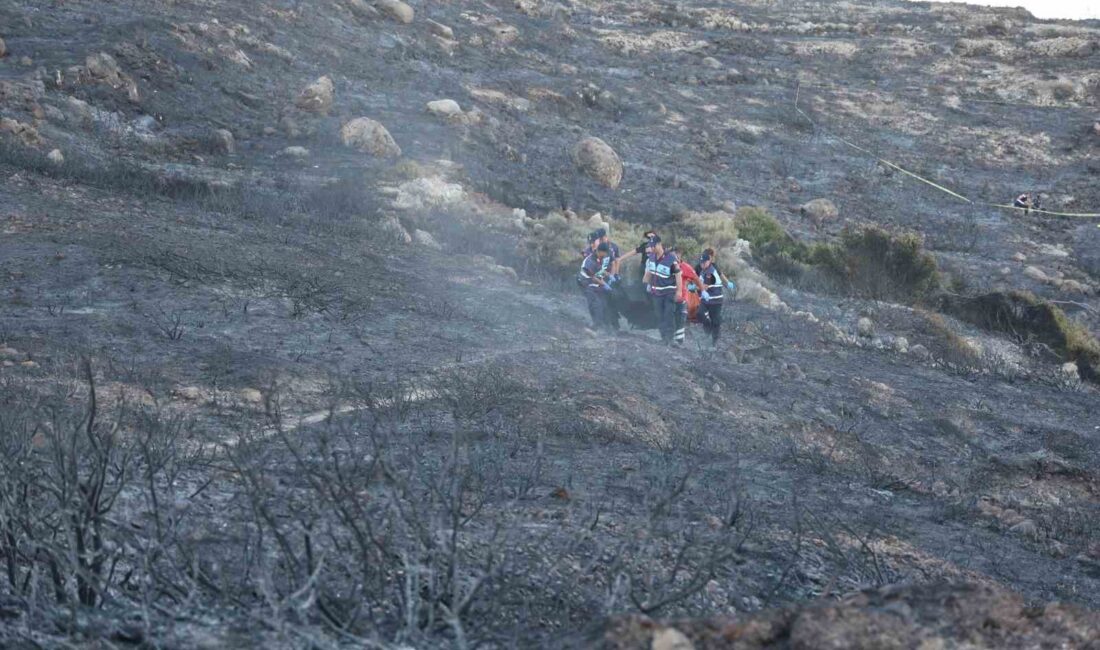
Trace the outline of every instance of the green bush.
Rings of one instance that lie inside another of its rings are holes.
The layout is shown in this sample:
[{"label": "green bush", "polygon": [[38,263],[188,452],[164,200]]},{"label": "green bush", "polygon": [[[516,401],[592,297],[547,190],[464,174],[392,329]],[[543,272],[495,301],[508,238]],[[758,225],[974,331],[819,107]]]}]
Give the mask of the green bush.
[{"label": "green bush", "polygon": [[806,247],[793,239],[778,221],[763,208],[755,207],[744,207],[737,210],[735,222],[742,238],[750,242],[754,251],[759,251],[764,255],[778,255],[785,254],[795,261],[805,262]]},{"label": "green bush", "polygon": [[1062,309],[1028,292],[1020,291],[995,291],[975,296],[944,296],[941,302],[943,310],[984,329],[1004,334],[1020,342],[1035,341],[1048,346],[1066,360],[1076,363],[1083,378],[1100,384],[1100,342],[1082,325],[1072,320]]},{"label": "green bush", "polygon": [[842,234],[840,247],[846,268],[848,282],[853,293],[875,299],[893,299],[905,302],[921,302],[940,287],[941,281],[936,262],[932,255],[924,251],[922,238],[917,233],[905,233],[895,235],[877,226],[866,225],[858,228],[845,228]]},{"label": "green bush", "polygon": [[774,217],[761,208],[749,207],[738,211],[737,226],[742,236],[752,244],[755,255],[767,272],[802,285],[811,285],[874,299],[893,299],[905,302],[919,302],[940,287],[940,278],[935,259],[923,249],[923,240],[915,233],[893,234],[875,225],[845,228],[839,243],[833,244],[820,242],[809,245],[795,240]]}]

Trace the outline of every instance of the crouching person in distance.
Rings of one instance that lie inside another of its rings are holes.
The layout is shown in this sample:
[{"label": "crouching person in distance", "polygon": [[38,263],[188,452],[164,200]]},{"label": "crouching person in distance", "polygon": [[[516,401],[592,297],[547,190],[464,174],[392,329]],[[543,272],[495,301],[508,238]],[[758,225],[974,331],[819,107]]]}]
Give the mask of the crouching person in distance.
[{"label": "crouching person in distance", "polygon": [[671,251],[666,251],[659,236],[651,238],[652,250],[649,266],[644,278],[652,297],[662,341],[669,345],[673,342],[676,326],[676,315],[679,308],[679,303],[683,301],[682,286],[680,280],[681,270],[678,257]]},{"label": "crouching person in distance", "polygon": [[724,280],[713,260],[714,251],[708,248],[701,257],[695,268],[696,273],[699,277],[700,303],[700,311],[699,320],[702,324],[705,332],[711,335],[713,343],[717,344],[720,334],[722,315]]},{"label": "crouching person in distance", "polygon": [[611,319],[611,310],[609,302],[611,287],[608,281],[609,277],[607,260],[610,253],[610,247],[605,243],[600,243],[595,248],[592,253],[587,256],[581,266],[578,276],[578,283],[582,286],[594,328],[598,330],[612,328]]}]

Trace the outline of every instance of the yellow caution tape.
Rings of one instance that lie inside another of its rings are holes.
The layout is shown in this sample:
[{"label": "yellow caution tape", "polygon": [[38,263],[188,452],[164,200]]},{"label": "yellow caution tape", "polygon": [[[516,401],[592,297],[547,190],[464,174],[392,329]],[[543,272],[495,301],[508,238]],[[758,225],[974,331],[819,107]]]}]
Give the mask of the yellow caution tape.
[{"label": "yellow caution tape", "polygon": [[[889,160],[882,158],[873,152],[849,141],[835,134],[829,134],[834,138],[854,149],[872,157],[876,160],[917,180],[969,204],[973,204],[1012,210],[1057,216],[1079,218],[1100,218],[1100,213],[1077,213],[1061,212],[1032,208],[1023,208],[1013,205],[971,200],[965,196],[933,181],[908,170]],[[797,112],[807,119],[815,129],[819,128],[814,120],[800,108],[798,101],[801,83],[796,89],[795,101],[794,106]]]}]

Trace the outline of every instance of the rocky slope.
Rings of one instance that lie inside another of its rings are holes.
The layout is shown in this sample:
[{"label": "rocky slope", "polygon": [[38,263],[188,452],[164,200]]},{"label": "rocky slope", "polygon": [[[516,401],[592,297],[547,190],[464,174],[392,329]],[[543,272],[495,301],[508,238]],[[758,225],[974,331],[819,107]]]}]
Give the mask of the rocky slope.
[{"label": "rocky slope", "polygon": [[830,241],[858,221],[918,231],[956,294],[1025,289],[1060,306],[1083,333],[1100,327],[1098,220],[1023,214],[961,201],[911,178],[877,156],[975,199],[998,203],[1037,189],[1051,210],[1088,213],[1100,209],[1100,24],[1037,21],[1018,11],[890,2],[463,2],[200,0],[52,3],[0,1],[0,500],[0,645],[11,647],[571,646],[656,647],[666,619],[698,647],[727,647],[731,634],[766,647],[1045,647],[1089,647],[1100,602],[1100,398],[1058,351],[1020,334],[980,330],[916,301],[887,302],[779,282],[738,256],[742,287],[721,346],[663,350],[643,331],[609,339],[589,334],[582,305],[533,242],[613,218],[621,230],[650,225],[671,229],[697,215],[732,225],[737,206],[762,205],[803,241]]}]

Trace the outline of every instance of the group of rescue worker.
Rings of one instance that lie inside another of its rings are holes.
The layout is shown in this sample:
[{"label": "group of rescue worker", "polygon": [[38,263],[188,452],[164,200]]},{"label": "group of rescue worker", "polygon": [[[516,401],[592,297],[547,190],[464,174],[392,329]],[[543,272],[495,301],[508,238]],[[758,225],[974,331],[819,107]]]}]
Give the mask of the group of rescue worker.
[{"label": "group of rescue worker", "polygon": [[590,233],[577,280],[584,293],[594,328],[612,331],[619,330],[620,314],[611,296],[623,279],[620,273],[622,262],[636,255],[643,255],[643,262],[639,267],[645,300],[651,305],[662,340],[666,345],[684,344],[688,314],[687,294],[692,291],[700,297],[697,318],[714,344],[718,342],[721,330],[724,293],[727,283],[716,263],[715,250],[707,248],[694,266],[682,260],[675,248],[666,245],[655,231],[647,231],[642,242],[630,252],[622,254],[618,246],[610,241],[606,229],[601,228]]}]

